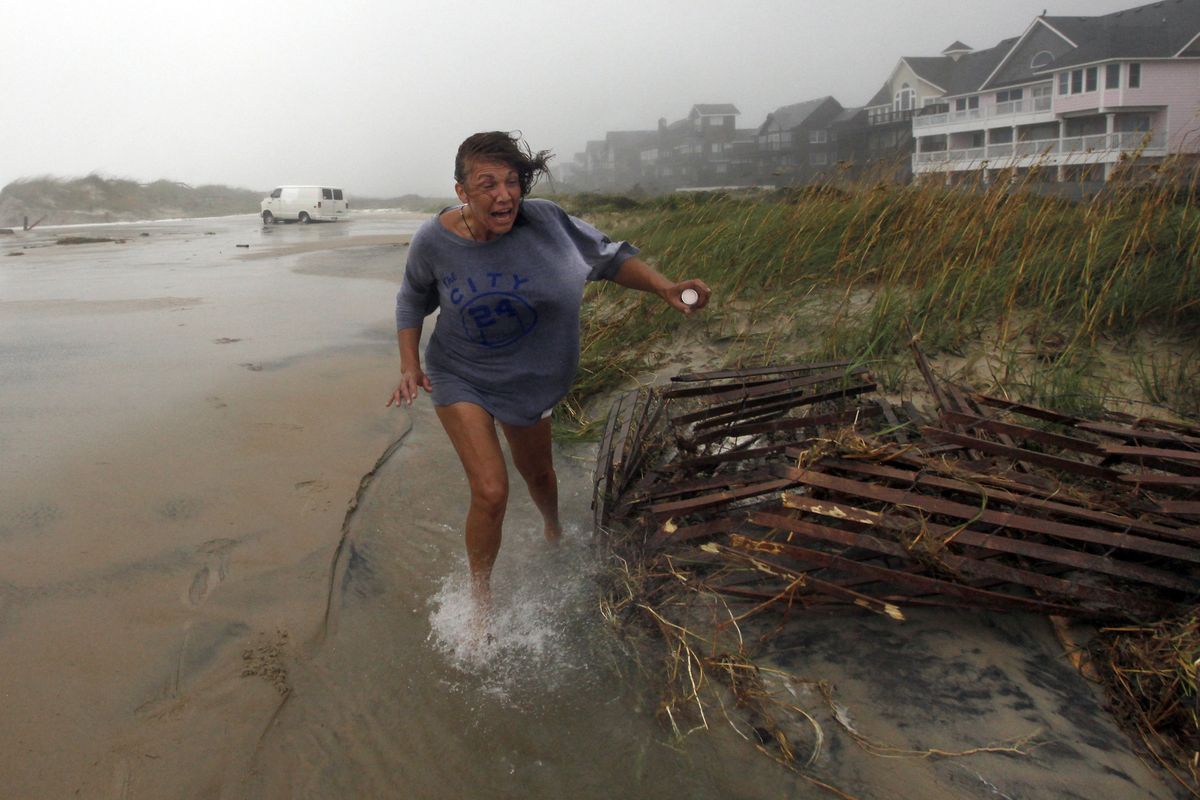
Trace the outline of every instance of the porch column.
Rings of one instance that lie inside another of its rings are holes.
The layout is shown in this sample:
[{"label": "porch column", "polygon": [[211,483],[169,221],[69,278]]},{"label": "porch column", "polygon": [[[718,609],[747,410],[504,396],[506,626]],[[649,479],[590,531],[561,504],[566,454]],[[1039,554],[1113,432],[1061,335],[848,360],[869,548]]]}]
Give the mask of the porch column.
[{"label": "porch column", "polygon": [[1065,177],[1065,160],[1066,156],[1063,149],[1063,142],[1066,137],[1066,122],[1065,118],[1059,118],[1059,125],[1058,164],[1056,168],[1056,178],[1057,182],[1063,182]]},{"label": "porch column", "polygon": [[[1112,153],[1114,140],[1113,135],[1115,131],[1115,113],[1106,113],[1106,151]],[[1104,164],[1104,180],[1108,181],[1112,174],[1115,164],[1113,160],[1106,160]]]}]

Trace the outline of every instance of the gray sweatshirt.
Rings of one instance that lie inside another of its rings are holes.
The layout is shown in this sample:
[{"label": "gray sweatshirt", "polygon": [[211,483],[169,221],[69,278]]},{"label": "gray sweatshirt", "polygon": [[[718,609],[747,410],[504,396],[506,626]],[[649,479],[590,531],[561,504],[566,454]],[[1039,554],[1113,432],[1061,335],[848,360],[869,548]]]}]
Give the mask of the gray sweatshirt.
[{"label": "gray sweatshirt", "polygon": [[505,423],[524,426],[534,424],[568,392],[578,366],[580,310],[585,281],[614,278],[622,263],[639,251],[627,242],[613,242],[586,222],[572,217],[549,200],[525,199],[520,210],[523,218],[506,234],[485,243],[459,237],[441,225],[439,214],[422,225],[411,241],[402,285],[396,299],[396,329],[420,328],[424,317],[441,307],[422,364],[432,384],[435,405],[474,402]]}]

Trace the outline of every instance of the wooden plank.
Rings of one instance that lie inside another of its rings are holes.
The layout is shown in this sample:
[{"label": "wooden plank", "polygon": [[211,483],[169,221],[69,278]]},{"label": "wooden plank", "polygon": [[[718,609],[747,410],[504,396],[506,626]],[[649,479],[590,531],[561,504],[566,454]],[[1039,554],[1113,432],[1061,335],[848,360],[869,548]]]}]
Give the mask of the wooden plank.
[{"label": "wooden plank", "polygon": [[814,469],[786,469],[782,474],[800,483],[842,493],[888,503],[899,507],[916,508],[929,513],[994,526],[998,528],[1040,534],[1066,540],[1081,542],[1200,564],[1200,548],[1113,531],[1109,531],[988,508],[986,504],[970,505],[931,496],[830,475]]},{"label": "wooden plank", "polygon": [[[1163,613],[1169,605],[1147,600],[1132,594],[1076,581],[1070,581],[1002,564],[993,559],[977,559],[956,555],[944,549],[936,556],[948,569],[959,573],[1011,583],[1081,602],[1096,604],[1117,611],[1138,611],[1149,614]],[[762,511],[750,514],[750,521],[757,525],[784,530],[811,538],[842,546],[871,551],[920,565],[911,552],[899,543],[852,531],[820,525],[790,516]]]},{"label": "wooden plank", "polygon": [[1111,481],[1118,479],[1119,473],[1112,469],[1018,447],[1013,447],[971,436],[952,432],[929,426],[921,429],[926,435],[937,440],[960,445],[994,455],[999,455],[1018,460],[1022,460],[1061,470]]},{"label": "wooden plank", "polygon": [[728,438],[776,433],[793,433],[798,431],[857,422],[860,419],[873,418],[881,413],[877,406],[858,406],[848,410],[821,415],[798,417],[766,422],[747,423],[701,433],[692,438],[693,443],[700,444]]},{"label": "wooden plank", "polygon": [[1000,488],[990,488],[978,483],[941,477],[924,472],[915,472],[864,461],[827,457],[820,462],[823,469],[833,469],[886,480],[905,486],[917,486],[976,495],[987,498],[989,506],[994,500],[1024,508],[1036,509],[1125,531],[1132,530],[1153,536],[1200,544],[1200,537],[1172,528],[1137,519],[1079,505],[1072,505],[1031,495],[1014,493]]},{"label": "wooden plank", "polygon": [[[942,415],[944,419],[952,424],[964,426],[970,428],[1027,440],[1050,446],[1099,456],[1103,454],[1102,448],[1093,442],[1064,435],[969,414],[949,412]],[[1013,442],[1002,442],[1007,445]]]},{"label": "wooden plank", "polygon": [[[949,539],[955,544],[1029,558],[1177,590],[1193,595],[1200,591],[1200,584],[1164,571],[1111,558],[1055,546],[962,528],[927,522],[923,525],[932,534],[944,540]],[[862,525],[873,525],[900,532],[905,530],[904,523],[881,513],[864,510],[842,502],[819,500],[792,493],[785,493],[782,498],[785,506],[799,509]]]}]

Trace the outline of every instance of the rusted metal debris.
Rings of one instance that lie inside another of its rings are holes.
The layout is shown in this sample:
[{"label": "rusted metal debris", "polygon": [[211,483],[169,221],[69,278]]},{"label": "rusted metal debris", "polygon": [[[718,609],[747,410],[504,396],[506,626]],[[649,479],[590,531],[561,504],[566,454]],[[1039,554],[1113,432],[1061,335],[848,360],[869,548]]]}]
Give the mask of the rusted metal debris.
[{"label": "rusted metal debris", "polygon": [[913,351],[937,407],[927,411],[883,397],[866,370],[835,362],[680,375],[667,388],[646,388],[624,395],[612,408],[600,447],[595,478],[594,525],[644,561],[669,560],[663,574],[766,609],[851,603],[885,613],[917,605],[1023,610],[1104,619],[1154,619],[1197,601],[1200,585],[1200,427],[1114,414],[1087,419],[970,392],[938,379],[916,346]]}]

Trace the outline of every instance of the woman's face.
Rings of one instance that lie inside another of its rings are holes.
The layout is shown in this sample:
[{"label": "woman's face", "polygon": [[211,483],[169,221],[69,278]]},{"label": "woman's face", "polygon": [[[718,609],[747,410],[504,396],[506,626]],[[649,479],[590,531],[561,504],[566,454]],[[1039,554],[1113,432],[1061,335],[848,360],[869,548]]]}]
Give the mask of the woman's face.
[{"label": "woman's face", "polygon": [[508,233],[513,226],[521,199],[521,189],[519,175],[513,167],[500,161],[470,159],[466,163],[465,182],[456,184],[456,192],[460,200],[468,205],[472,219],[478,221],[484,230],[475,232],[482,239],[489,239]]}]

